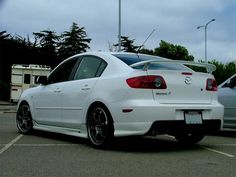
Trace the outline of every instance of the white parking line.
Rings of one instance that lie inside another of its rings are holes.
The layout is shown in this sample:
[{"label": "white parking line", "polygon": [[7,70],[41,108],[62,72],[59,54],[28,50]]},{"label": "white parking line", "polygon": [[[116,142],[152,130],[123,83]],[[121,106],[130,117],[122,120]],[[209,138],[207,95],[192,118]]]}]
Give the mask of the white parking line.
[{"label": "white parking line", "polygon": [[59,146],[78,146],[78,144],[15,144],[12,146],[17,146],[21,147],[19,146],[30,147],[44,147]]},{"label": "white parking line", "polygon": [[236,146],[236,144],[215,144],[213,145],[220,146]]},{"label": "white parking line", "polygon": [[199,146],[202,148],[206,150],[220,154],[228,157],[232,158],[236,157],[234,155],[223,152],[210,148],[203,146]]},{"label": "white parking line", "polygon": [[3,153],[12,146],[15,144],[13,143],[15,143],[24,136],[22,135],[18,135],[17,137],[7,144],[1,149],[0,150],[0,155]]}]

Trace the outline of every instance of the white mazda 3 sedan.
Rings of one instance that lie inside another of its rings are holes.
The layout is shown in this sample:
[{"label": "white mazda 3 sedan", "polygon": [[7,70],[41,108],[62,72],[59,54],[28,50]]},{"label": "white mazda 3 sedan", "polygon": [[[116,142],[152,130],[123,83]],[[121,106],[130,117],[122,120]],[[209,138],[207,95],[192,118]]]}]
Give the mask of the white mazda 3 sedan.
[{"label": "white mazda 3 sedan", "polygon": [[94,147],[103,147],[109,143],[114,137],[129,136],[138,136],[164,134],[168,134],[174,136],[178,141],[186,143],[197,143],[208,133],[216,132],[221,129],[224,107],[217,101],[217,85],[213,75],[209,73],[195,72],[189,66],[197,66],[204,67],[211,73],[216,67],[210,64],[204,64],[182,61],[176,61],[154,56],[130,53],[120,53],[92,52],[75,55],[64,61],[53,70],[48,77],[43,76],[38,79],[39,86],[27,90],[22,94],[18,104],[16,120],[18,129],[21,133],[28,134],[34,129],[42,130],[66,134],[81,137],[88,138]]}]

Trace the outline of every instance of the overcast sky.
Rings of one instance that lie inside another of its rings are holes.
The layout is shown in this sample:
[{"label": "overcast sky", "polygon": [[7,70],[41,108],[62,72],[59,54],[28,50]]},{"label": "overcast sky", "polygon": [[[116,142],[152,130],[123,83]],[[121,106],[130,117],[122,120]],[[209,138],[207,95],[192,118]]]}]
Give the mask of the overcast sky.
[{"label": "overcast sky", "polygon": [[[207,34],[207,38],[208,60],[215,59],[225,63],[236,59],[236,0],[142,0],[121,0],[122,6],[122,35],[135,39],[135,45],[141,45],[153,29],[157,29],[145,44],[145,48],[152,49],[158,47],[161,40],[186,47],[191,55],[195,56],[195,60],[204,59],[204,28],[197,29],[197,26],[204,25],[213,18],[217,20],[208,25]],[[26,37],[28,34],[32,36],[32,32],[38,32],[47,29],[53,30],[58,33],[62,33],[70,28],[72,22],[76,22],[80,27],[85,27],[88,37],[92,39],[90,47],[92,51],[102,50],[103,51],[108,51],[109,47],[108,43],[115,44],[118,40],[118,4],[119,0],[0,0],[0,31],[4,30],[13,35],[17,34]]]}]

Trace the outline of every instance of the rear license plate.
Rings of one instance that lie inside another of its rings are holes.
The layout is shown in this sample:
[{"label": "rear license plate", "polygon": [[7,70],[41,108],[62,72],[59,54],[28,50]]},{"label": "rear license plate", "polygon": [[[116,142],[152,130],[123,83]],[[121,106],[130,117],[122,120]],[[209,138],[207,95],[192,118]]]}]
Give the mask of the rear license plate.
[{"label": "rear license plate", "polygon": [[184,112],[185,122],[187,124],[202,124],[202,114],[201,112],[193,111],[187,111],[189,112]]}]

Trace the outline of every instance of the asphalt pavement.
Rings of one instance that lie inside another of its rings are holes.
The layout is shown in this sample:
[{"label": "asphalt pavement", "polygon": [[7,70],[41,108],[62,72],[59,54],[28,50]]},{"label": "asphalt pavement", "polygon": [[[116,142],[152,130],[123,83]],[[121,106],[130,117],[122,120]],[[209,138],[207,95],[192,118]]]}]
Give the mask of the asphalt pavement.
[{"label": "asphalt pavement", "polygon": [[37,131],[30,135],[23,135],[18,132],[15,121],[15,112],[16,105],[0,105],[0,177],[63,177],[67,176],[75,177],[79,176],[84,177],[90,176],[99,177],[107,177],[111,176],[118,177],[147,177],[151,176],[160,177],[236,177],[236,130],[230,130],[224,131],[216,135],[206,136],[199,144],[191,146],[180,144],[171,136],[165,136],[134,138],[122,138],[116,139],[108,149],[104,150],[95,149],[89,145],[87,140],[75,137],[52,133]]},{"label": "asphalt pavement", "polygon": [[16,111],[17,103],[12,103],[5,101],[0,101],[0,113],[16,113]]}]

